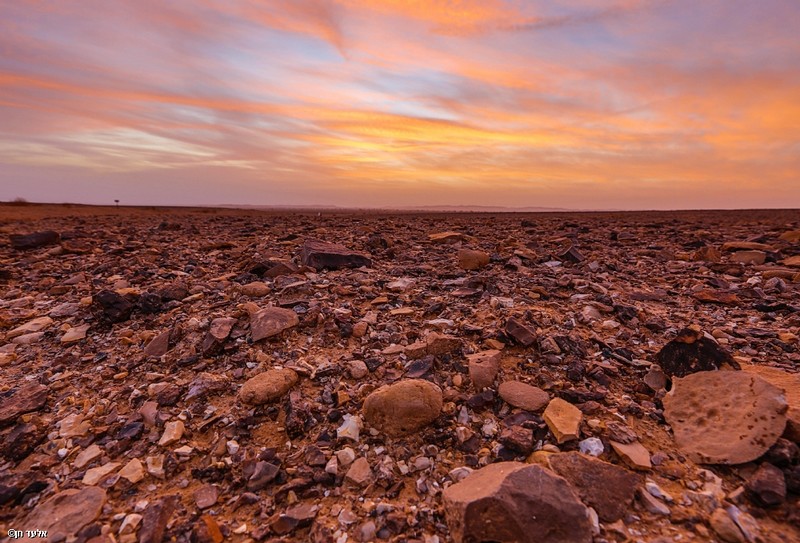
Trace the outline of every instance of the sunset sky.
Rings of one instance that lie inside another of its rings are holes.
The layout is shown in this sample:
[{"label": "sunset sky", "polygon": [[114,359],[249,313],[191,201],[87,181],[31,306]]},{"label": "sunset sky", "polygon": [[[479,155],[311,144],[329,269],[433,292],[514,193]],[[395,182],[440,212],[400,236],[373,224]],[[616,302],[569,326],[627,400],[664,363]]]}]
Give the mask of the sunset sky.
[{"label": "sunset sky", "polygon": [[21,197],[34,201],[176,205],[217,204],[384,206],[435,205],[489,205],[613,209],[800,207],[800,2],[796,0],[306,0],[266,1],[244,0],[12,0],[0,2],[0,201]]}]

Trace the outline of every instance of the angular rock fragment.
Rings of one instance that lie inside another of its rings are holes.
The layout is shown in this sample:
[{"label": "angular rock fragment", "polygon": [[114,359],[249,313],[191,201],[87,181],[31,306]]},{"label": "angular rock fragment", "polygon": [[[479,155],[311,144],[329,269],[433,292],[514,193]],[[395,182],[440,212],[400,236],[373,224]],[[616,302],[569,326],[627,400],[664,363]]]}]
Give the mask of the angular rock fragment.
[{"label": "angular rock fragment", "polygon": [[636,489],[642,482],[642,477],[623,468],[576,452],[550,454],[547,459],[552,470],[559,475],[567,480],[585,504],[594,508],[601,520],[605,522],[613,522],[622,518],[629,509],[634,497]]},{"label": "angular rock fragment", "polygon": [[416,431],[429,424],[438,417],[443,405],[442,391],[439,387],[427,381],[416,379],[408,379],[389,385],[385,385],[372,392],[365,400],[363,406],[365,418],[370,425],[392,436],[401,435]]},{"label": "angular rock fragment", "polygon": [[656,360],[665,374],[670,377],[682,377],[696,372],[723,369],[740,369],[739,364],[733,359],[732,355],[712,339],[706,338],[699,327],[693,326],[682,329],[677,337],[665,345],[656,355]]},{"label": "angular rock fragment", "polygon": [[762,506],[771,507],[777,506],[786,501],[786,497],[787,491],[785,478],[783,472],[778,468],[768,463],[763,463],[753,475],[747,481],[745,487],[751,496]]},{"label": "angular rock fragment", "polygon": [[499,370],[501,354],[500,350],[489,350],[467,355],[469,374],[471,381],[477,390],[481,390],[484,388],[491,387]]},{"label": "angular rock fragment", "polygon": [[78,326],[72,327],[68,330],[65,333],[60,339],[60,343],[65,344],[69,344],[78,342],[85,338],[89,328],[90,328],[90,324],[85,324]]},{"label": "angular rock fragment", "polygon": [[149,341],[144,350],[145,354],[150,357],[159,358],[168,352],[169,348],[169,343],[171,332],[171,330],[167,329],[162,332]]},{"label": "angular rock fragment", "polygon": [[33,249],[45,246],[58,244],[61,238],[60,233],[53,231],[42,231],[29,234],[13,234],[9,236],[12,248],[16,250],[24,250]]},{"label": "angular rock fragment", "polygon": [[299,317],[294,311],[287,309],[272,307],[268,307],[253,313],[250,317],[251,336],[254,342],[276,336],[287,330],[296,326],[299,324]]},{"label": "angular rock fragment", "polygon": [[98,308],[104,318],[111,323],[117,323],[125,321],[129,319],[135,306],[125,298],[114,291],[104,290],[99,292],[92,297],[92,302],[95,307]]},{"label": "angular rock fragment", "polygon": [[255,376],[247,381],[239,392],[239,398],[243,403],[251,405],[260,405],[276,401],[285,395],[299,380],[297,373],[290,369],[273,369]]},{"label": "angular rock fragment", "polygon": [[663,399],[665,419],[672,428],[677,445],[689,458],[698,463],[739,464],[757,459],[775,444],[784,431],[788,406],[781,390],[758,376],[745,372],[728,372],[706,371],[691,374],[674,380],[672,389]]},{"label": "angular rock fragment", "polygon": [[579,439],[580,435],[580,424],[582,420],[582,413],[578,408],[568,402],[559,398],[553,398],[548,404],[543,414],[543,418],[559,444],[569,441]]},{"label": "angular rock fragment", "polygon": [[543,409],[549,403],[549,396],[547,392],[537,387],[518,381],[504,381],[498,388],[498,394],[503,400],[512,406],[534,412]]},{"label": "angular rock fragment", "polygon": [[319,270],[326,268],[331,269],[367,267],[371,266],[372,262],[369,257],[361,253],[347,249],[343,245],[315,240],[306,240],[302,248],[301,254],[301,258],[303,265],[310,266]]},{"label": "angular rock fragment", "polygon": [[514,317],[510,317],[505,326],[505,333],[512,338],[518,343],[524,346],[528,347],[532,345],[536,342],[536,338],[535,331]]},{"label": "angular rock fragment", "polygon": [[724,305],[734,305],[738,304],[740,300],[736,294],[732,292],[704,289],[692,292],[692,297],[701,302],[710,303],[716,303]]},{"label": "angular rock fragment", "polygon": [[138,543],[161,543],[164,538],[164,533],[169,522],[179,502],[178,496],[168,496],[148,505],[144,512],[138,536]]},{"label": "angular rock fragment", "polygon": [[7,332],[6,339],[12,339],[21,336],[38,332],[47,328],[54,323],[53,319],[47,316],[43,316],[32,320]]},{"label": "angular rock fragment", "polygon": [[531,465],[514,462],[502,462],[487,466],[474,472],[465,479],[445,489],[443,493],[444,512],[451,535],[456,543],[469,542],[528,543],[588,543],[592,541],[592,531],[586,508],[578,499],[566,481],[538,465]]},{"label": "angular rock fragment", "polygon": [[652,468],[651,456],[648,450],[639,441],[633,441],[626,443],[611,440],[613,441],[609,442],[613,450],[617,453],[624,464],[635,470],[648,470]]},{"label": "angular rock fragment", "polygon": [[49,391],[47,387],[38,383],[30,382],[17,389],[0,396],[0,426],[14,422],[19,416],[39,409],[43,407],[47,401]]}]

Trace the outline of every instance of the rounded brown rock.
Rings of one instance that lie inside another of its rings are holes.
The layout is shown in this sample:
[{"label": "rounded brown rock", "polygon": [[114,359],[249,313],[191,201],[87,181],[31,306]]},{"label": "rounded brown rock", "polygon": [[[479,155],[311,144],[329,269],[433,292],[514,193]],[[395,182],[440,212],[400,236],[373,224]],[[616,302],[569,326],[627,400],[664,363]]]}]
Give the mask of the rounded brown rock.
[{"label": "rounded brown rock", "polygon": [[239,393],[239,398],[243,403],[251,405],[259,405],[273,402],[279,399],[291,389],[298,381],[298,377],[297,373],[290,369],[273,369],[260,374],[246,381]]},{"label": "rounded brown rock", "polygon": [[372,392],[366,399],[363,406],[365,418],[370,425],[390,435],[401,435],[418,430],[429,424],[439,416],[443,403],[442,392],[440,388],[432,383],[419,379],[410,379],[383,386]]}]

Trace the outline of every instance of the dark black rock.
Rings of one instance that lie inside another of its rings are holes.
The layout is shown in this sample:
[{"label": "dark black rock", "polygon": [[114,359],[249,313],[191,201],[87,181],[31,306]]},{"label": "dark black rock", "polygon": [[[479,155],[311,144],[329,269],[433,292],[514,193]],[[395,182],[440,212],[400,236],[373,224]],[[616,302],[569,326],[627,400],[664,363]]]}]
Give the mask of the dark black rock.
[{"label": "dark black rock", "polygon": [[10,235],[11,246],[16,250],[22,250],[33,249],[49,245],[53,245],[59,243],[60,239],[59,233],[52,231],[43,231],[29,234],[16,234]]},{"label": "dark black rock", "polygon": [[677,337],[665,345],[656,356],[656,360],[666,375],[670,377],[682,377],[700,371],[710,371],[725,368],[740,369],[739,364],[733,359],[732,355],[713,340],[705,337],[698,328],[684,328],[679,333]]}]

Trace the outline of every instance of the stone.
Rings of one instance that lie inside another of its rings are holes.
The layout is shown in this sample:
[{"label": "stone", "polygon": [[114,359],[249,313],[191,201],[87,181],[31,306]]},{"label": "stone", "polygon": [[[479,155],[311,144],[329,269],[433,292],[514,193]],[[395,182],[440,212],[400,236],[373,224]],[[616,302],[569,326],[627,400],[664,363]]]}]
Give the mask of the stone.
[{"label": "stone", "polygon": [[535,331],[514,317],[510,317],[506,323],[504,331],[510,337],[520,344],[526,347],[533,345],[536,341]]},{"label": "stone", "polygon": [[53,324],[53,319],[47,316],[43,316],[29,321],[24,324],[13,329],[6,333],[6,339],[9,340],[20,336],[39,332],[47,328]]},{"label": "stone", "polygon": [[595,437],[591,437],[583,440],[579,442],[579,452],[595,457],[597,457],[603,454],[605,450],[605,448],[601,439]]},{"label": "stone", "polygon": [[299,380],[297,373],[293,370],[284,368],[285,369],[272,369],[257,375],[245,382],[239,393],[239,400],[244,403],[250,405],[260,405],[274,402],[282,398]]},{"label": "stone", "polygon": [[768,463],[763,463],[758,469],[747,481],[745,485],[747,491],[754,499],[758,504],[767,507],[772,507],[777,506],[785,502],[787,491],[785,478],[783,472],[778,468]]},{"label": "stone", "polygon": [[667,376],[672,377],[682,377],[700,371],[706,371],[722,369],[740,369],[739,364],[733,359],[732,355],[712,339],[706,338],[698,326],[682,328],[677,337],[665,345],[656,355],[656,361]]},{"label": "stone", "polygon": [[570,245],[568,248],[559,254],[558,253],[558,257],[561,261],[570,262],[576,264],[583,262],[585,258],[581,253],[574,245]]},{"label": "stone", "polygon": [[164,465],[165,459],[164,455],[158,455],[154,456],[148,456],[146,459],[146,465],[147,473],[154,477],[161,479],[165,478],[165,472]]},{"label": "stone", "polygon": [[276,478],[279,472],[279,468],[277,465],[264,461],[258,461],[255,466],[252,474],[248,480],[246,489],[254,493],[263,489]]},{"label": "stone", "polygon": [[166,422],[164,431],[158,443],[161,446],[169,446],[178,442],[181,438],[185,429],[183,421],[179,420]]},{"label": "stone", "polygon": [[764,264],[766,258],[766,254],[764,251],[756,250],[746,250],[742,251],[734,252],[729,259],[732,262],[747,264],[759,265]]},{"label": "stone", "polygon": [[695,261],[717,263],[721,261],[722,254],[714,247],[712,246],[705,246],[697,249],[693,254],[691,259]]},{"label": "stone", "polygon": [[499,369],[501,357],[501,352],[498,350],[489,350],[467,355],[469,375],[474,387],[479,391],[492,386]]},{"label": "stone", "polygon": [[62,536],[67,539],[75,536],[82,528],[98,518],[106,501],[106,491],[93,485],[79,490],[75,489],[63,490],[44,502],[39,504],[24,520],[23,525],[32,529],[47,531],[49,540],[56,540]]},{"label": "stone", "polygon": [[460,249],[457,253],[458,262],[460,267],[465,270],[477,270],[484,267],[489,264],[490,258],[487,253],[481,251],[466,249]]},{"label": "stone", "polygon": [[169,522],[179,502],[178,496],[169,496],[148,505],[144,512],[138,536],[138,543],[161,543],[164,538],[164,533]]},{"label": "stone", "polygon": [[197,507],[202,510],[214,506],[217,502],[219,495],[219,490],[217,486],[209,484],[208,485],[204,485],[194,491],[193,498]]},{"label": "stone", "polygon": [[270,293],[271,289],[266,283],[258,281],[241,285],[240,291],[243,295],[251,297],[261,297],[265,296]]},{"label": "stone", "polygon": [[722,251],[748,251],[752,250],[765,251],[775,251],[774,247],[763,243],[743,241],[745,242],[737,241],[739,242],[727,242],[722,245]]},{"label": "stone", "polygon": [[274,307],[268,307],[254,313],[250,317],[250,325],[252,338],[254,342],[273,337],[298,325],[299,321],[298,315],[292,310]]},{"label": "stone", "polygon": [[124,297],[117,293],[109,290],[103,290],[93,295],[92,300],[93,306],[98,309],[104,319],[111,323],[116,323],[123,322],[129,319],[134,309],[134,305]]},{"label": "stone", "polygon": [[504,381],[498,388],[498,394],[504,401],[513,406],[522,409],[533,412],[541,410],[547,406],[549,401],[549,396],[547,392],[537,387],[518,381]]},{"label": "stone", "polygon": [[91,444],[90,446],[83,450],[78,454],[73,462],[73,466],[77,469],[81,469],[104,454],[103,451],[97,444]]},{"label": "stone", "polygon": [[457,543],[464,543],[490,541],[498,543],[590,543],[592,539],[592,530],[586,507],[579,500],[566,480],[540,466],[511,462],[498,462],[476,471],[461,481],[446,488],[442,494],[446,521],[453,539]]},{"label": "stone", "polygon": [[132,458],[119,472],[119,476],[127,480],[133,484],[137,483],[143,479],[145,475],[144,467],[138,458]]},{"label": "stone", "polygon": [[138,527],[142,520],[143,516],[135,512],[130,514],[126,515],[119,529],[119,534],[122,535],[131,533],[135,533]]},{"label": "stone", "polygon": [[27,413],[39,410],[46,404],[50,390],[46,386],[33,382],[28,382],[9,395],[4,394],[0,399],[0,427],[15,422],[18,417]]},{"label": "stone", "polygon": [[635,470],[648,470],[652,468],[650,453],[640,442],[636,441],[625,443],[614,441],[609,441],[610,445],[624,463]]},{"label": "stone", "polygon": [[434,244],[450,244],[468,240],[470,236],[457,232],[448,231],[444,232],[441,232],[430,234],[428,236],[429,241]]},{"label": "stone", "polygon": [[623,517],[628,511],[633,501],[637,487],[642,484],[642,477],[623,468],[576,452],[552,454],[548,456],[549,466],[554,472],[568,481],[583,503],[595,509],[600,519],[606,522],[613,522]]},{"label": "stone", "polygon": [[79,413],[74,413],[66,417],[58,422],[59,430],[59,436],[63,438],[80,437],[87,435],[91,427],[90,422],[85,420],[83,415]]},{"label": "stone", "polygon": [[65,344],[69,344],[84,340],[90,327],[90,324],[83,324],[85,325],[76,326],[68,329],[65,333],[60,339],[60,343]]},{"label": "stone", "polygon": [[90,469],[86,471],[82,480],[82,483],[89,486],[94,486],[106,479],[110,475],[118,470],[120,463],[116,462],[110,462],[100,466]]},{"label": "stone", "polygon": [[438,417],[442,409],[443,403],[442,391],[439,387],[425,380],[413,379],[408,379],[389,385],[385,385],[372,392],[364,401],[363,408],[365,418],[371,426],[391,436],[398,436],[419,430],[432,422]]},{"label": "stone", "polygon": [[710,525],[712,529],[719,537],[723,541],[727,543],[748,543],[744,535],[725,509],[717,508],[712,514],[709,520]]},{"label": "stone", "polygon": [[429,355],[438,356],[446,354],[450,354],[459,350],[462,346],[462,341],[458,338],[436,332],[430,332],[425,338],[425,353]]},{"label": "stone", "polygon": [[683,378],[675,378],[672,389],[663,399],[665,420],[672,428],[677,446],[691,459],[698,463],[725,464],[738,464],[754,460],[762,455],[777,442],[785,428],[788,405],[781,390],[758,376],[742,371],[728,372],[706,371],[691,374]]},{"label": "stone", "polygon": [[171,334],[171,330],[168,329],[161,332],[148,342],[144,349],[144,353],[149,357],[158,358],[166,354],[169,349],[169,342]]},{"label": "stone", "polygon": [[774,367],[749,365],[742,368],[745,371],[757,375],[783,391],[785,399],[788,405],[787,418],[787,423],[784,435],[790,440],[796,443],[800,443],[800,374],[796,373],[789,373]]},{"label": "stone", "polygon": [[345,479],[356,486],[365,486],[371,482],[372,478],[372,471],[366,458],[362,457],[358,457],[351,465],[345,475]]},{"label": "stone", "polygon": [[342,245],[338,244],[309,239],[305,241],[301,251],[301,260],[303,265],[312,267],[319,270],[326,268],[331,269],[367,267],[371,266],[371,260],[367,255],[354,251],[348,249]]},{"label": "stone", "polygon": [[348,363],[348,372],[352,378],[357,379],[362,379],[369,375],[369,370],[366,364],[363,360],[353,360]]},{"label": "stone", "polygon": [[644,378],[645,384],[655,392],[665,389],[668,383],[668,376],[658,367],[652,366]]},{"label": "stone", "polygon": [[649,512],[656,515],[669,516],[671,512],[668,506],[663,501],[647,492],[646,490],[640,488],[638,492],[638,498],[643,507]]},{"label": "stone", "polygon": [[735,293],[726,291],[706,289],[695,291],[690,295],[698,301],[706,303],[716,303],[724,305],[737,305],[740,301],[738,297]]},{"label": "stone", "polygon": [[548,404],[543,414],[543,417],[548,427],[556,438],[558,445],[569,441],[579,439],[580,435],[579,427],[582,420],[582,413],[578,408],[563,399],[557,398],[553,398]]},{"label": "stone", "polygon": [[10,242],[13,249],[18,250],[26,250],[38,248],[45,246],[58,244],[61,238],[60,234],[54,231],[41,231],[28,234],[13,234],[9,236]]}]

